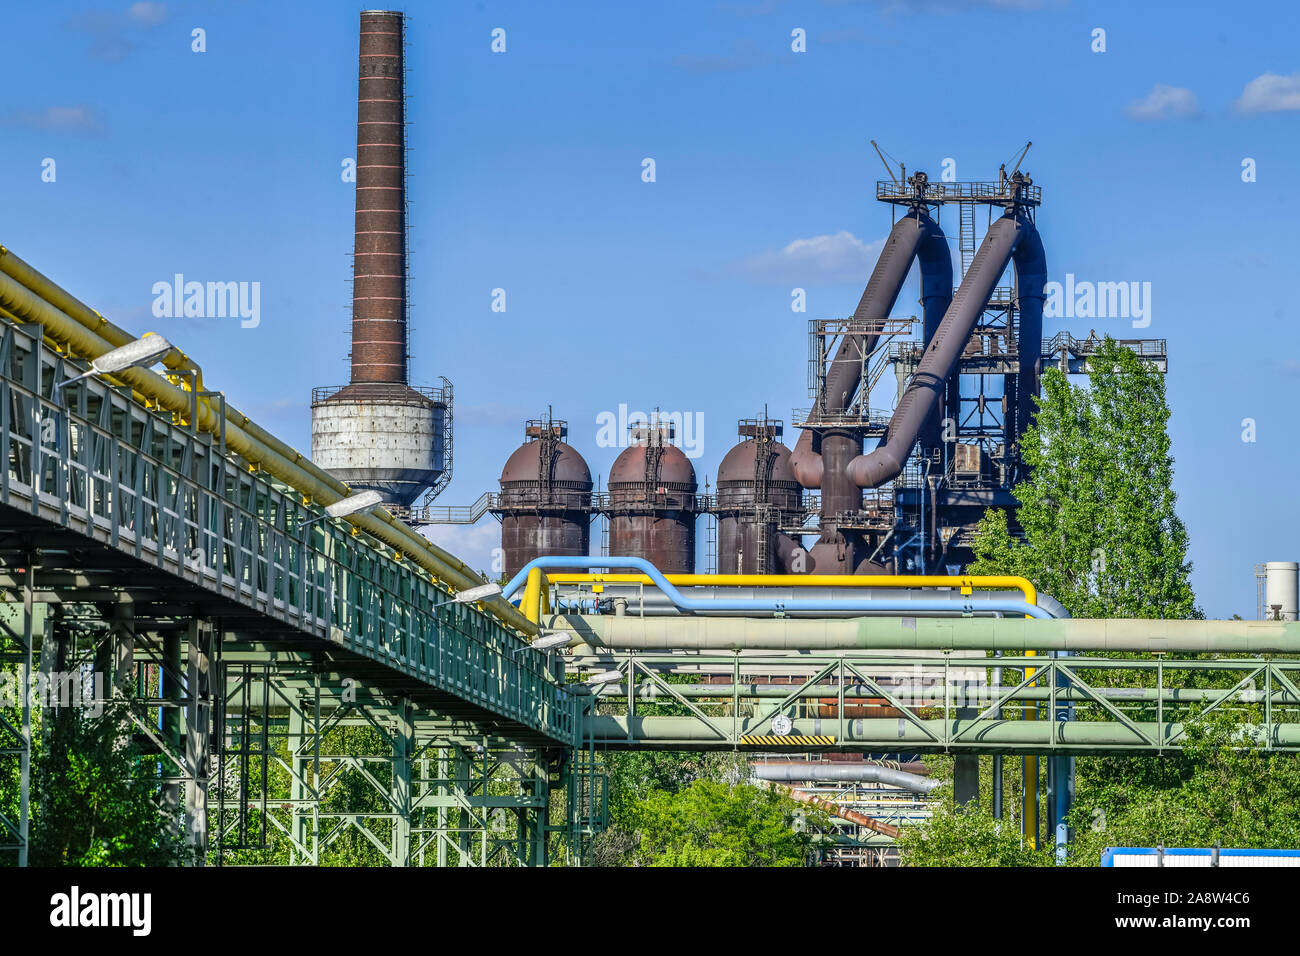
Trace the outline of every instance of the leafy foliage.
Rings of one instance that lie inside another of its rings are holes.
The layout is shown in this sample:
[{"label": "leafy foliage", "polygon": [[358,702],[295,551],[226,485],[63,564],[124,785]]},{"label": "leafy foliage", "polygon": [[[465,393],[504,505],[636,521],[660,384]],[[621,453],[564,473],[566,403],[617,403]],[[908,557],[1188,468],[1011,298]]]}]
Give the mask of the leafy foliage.
[{"label": "leafy foliage", "polygon": [[130,744],[130,722],[123,704],[113,704],[97,719],[78,709],[64,709],[44,723],[33,761],[32,793],[34,802],[30,854],[32,866],[163,866],[183,862],[185,851],[179,835],[167,832],[154,799],[160,768],[156,758],[142,757]]},{"label": "leafy foliage", "polygon": [[[6,729],[4,723],[20,732],[22,725],[21,708],[0,705],[0,815],[16,826],[19,817],[20,777],[19,737]],[[15,665],[0,664],[0,687],[17,685],[19,672]],[[0,853],[0,866],[16,861],[16,853]],[[0,823],[0,843],[8,843],[12,838]],[[5,641],[0,637],[0,651],[5,650]]]},{"label": "leafy foliage", "polygon": [[591,863],[602,866],[798,866],[807,862],[814,841],[801,824],[825,825],[824,813],[799,804],[780,792],[743,783],[748,775],[748,763],[741,755],[641,751],[606,755],[605,765],[610,775],[610,827],[596,838]]},{"label": "leafy foliage", "polygon": [[[1198,618],[1189,578],[1186,530],[1176,513],[1163,377],[1107,338],[1094,361],[1090,388],[1073,387],[1058,370],[1046,371],[1036,422],[1026,433],[1022,453],[1033,472],[1016,488],[1023,541],[1013,534],[1004,512],[989,511],[979,526],[971,573],[1024,575],[1079,617]],[[1076,759],[1076,802],[1069,821],[1073,837],[1067,862],[1095,867],[1105,846],[1203,846],[1274,847],[1300,844],[1300,758],[1262,751],[1238,737],[1236,727],[1250,707],[1232,704],[1189,724],[1184,750],[1159,757],[1109,756]],[[1018,832],[1002,830],[985,810],[943,806],[927,826],[905,834],[901,842],[905,864],[1032,865],[1050,861],[1050,855],[1021,849]],[[1206,673],[1165,683],[1228,687],[1241,675]],[[1151,685],[1150,671],[1110,670],[1108,684]]]},{"label": "leafy foliage", "polygon": [[1163,376],[1107,337],[1093,360],[1090,388],[1073,386],[1059,369],[1045,370],[1035,421],[1025,433],[1021,449],[1031,477],[1015,487],[1024,542],[1012,536],[1005,512],[989,511],[981,523],[975,539],[976,560],[968,570],[974,574],[1022,574],[1080,617],[1184,618],[1196,615],[1187,557],[1188,535],[1175,510],[1176,496],[1172,489],[1173,466],[1166,426],[1169,416]]},{"label": "leafy foliage", "polygon": [[988,812],[977,807],[954,807],[949,803],[943,803],[925,825],[905,828],[898,841],[901,865],[908,866],[1047,866],[1052,862],[1048,852],[1032,850],[1023,845],[1018,829],[1008,821],[996,821]]},{"label": "leafy foliage", "polygon": [[804,866],[813,843],[810,834],[792,828],[797,804],[773,790],[745,784],[733,785],[701,778],[676,793],[657,791],[638,803],[632,813],[632,829],[641,839],[631,855],[634,865],[671,866]]},{"label": "leafy foliage", "polygon": [[1094,866],[1106,846],[1220,846],[1246,848],[1293,848],[1300,845],[1300,757],[1245,746],[1234,736],[1239,714],[1217,711],[1189,726],[1187,746],[1175,759],[1096,758],[1080,764],[1079,797],[1071,821],[1075,835],[1070,862]]}]

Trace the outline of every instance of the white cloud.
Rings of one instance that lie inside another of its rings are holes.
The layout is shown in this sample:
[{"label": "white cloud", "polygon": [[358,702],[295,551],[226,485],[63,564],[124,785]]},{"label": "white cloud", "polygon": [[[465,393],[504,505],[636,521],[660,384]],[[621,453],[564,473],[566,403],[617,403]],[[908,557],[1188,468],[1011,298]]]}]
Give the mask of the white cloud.
[{"label": "white cloud", "polygon": [[1300,73],[1294,73],[1288,76],[1266,73],[1247,83],[1240,98],[1234,102],[1234,110],[1243,113],[1285,112],[1300,110]]},{"label": "white cloud", "polygon": [[475,526],[454,525],[435,525],[422,528],[421,532],[430,540],[459,559],[473,569],[485,573],[492,581],[501,576],[502,571],[494,570],[495,557],[493,551],[501,546],[501,526],[494,520],[485,519]]},{"label": "white cloud", "polygon": [[752,256],[736,264],[738,271],[775,282],[813,283],[866,280],[884,243],[883,239],[866,243],[846,230],[836,233],[796,239],[779,250],[772,250]]},{"label": "white cloud", "polygon": [[52,106],[38,112],[26,111],[15,111],[6,117],[6,124],[41,130],[65,130],[98,131],[101,125],[94,109],[86,105]]},{"label": "white cloud", "polygon": [[124,10],[89,10],[76,14],[66,24],[72,30],[89,36],[91,40],[88,52],[92,58],[109,62],[118,62],[129,56],[135,47],[134,38],[140,30],[158,26],[167,19],[168,13],[166,4],[147,0],[139,0]]},{"label": "white cloud", "polygon": [[1193,118],[1199,116],[1201,112],[1196,95],[1189,89],[1157,83],[1145,98],[1132,102],[1127,109],[1127,113],[1132,118],[1145,121],[1175,118]]},{"label": "white cloud", "polygon": [[128,8],[127,15],[130,20],[146,25],[156,25],[165,21],[167,17],[167,7],[165,3],[149,2],[145,0],[134,3]]}]

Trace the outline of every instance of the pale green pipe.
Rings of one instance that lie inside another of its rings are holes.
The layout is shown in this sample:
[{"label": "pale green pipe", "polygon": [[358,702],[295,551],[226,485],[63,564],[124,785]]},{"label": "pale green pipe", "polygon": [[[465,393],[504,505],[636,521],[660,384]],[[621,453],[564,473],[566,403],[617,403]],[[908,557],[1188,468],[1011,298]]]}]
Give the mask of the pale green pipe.
[{"label": "pale green pipe", "polygon": [[[909,750],[944,750],[1037,749],[1049,746],[1049,733],[1056,733],[1056,748],[1109,749],[1171,747],[1186,741],[1184,723],[1134,722],[1134,726],[1156,744],[1143,743],[1124,723],[1105,721],[953,720],[931,719],[914,722],[900,718],[844,719],[842,737],[837,737],[836,744],[861,743],[893,752],[901,746]],[[712,744],[730,749],[732,744],[696,717],[638,716],[631,719],[631,739],[639,745]],[[1291,750],[1300,747],[1300,723],[1276,724],[1240,725],[1236,737],[1239,746],[1261,747],[1266,739],[1274,746]],[[629,719],[625,716],[595,715],[588,717],[585,729],[598,746],[612,746],[629,739]],[[836,718],[813,719],[795,718],[790,736],[839,735],[841,722]],[[735,736],[749,735],[771,737],[770,720],[741,719]],[[945,744],[943,739],[951,727],[953,733],[963,732],[962,738]],[[731,718],[718,718],[730,730]]]},{"label": "pale green pipe", "polygon": [[[671,702],[674,694],[690,699],[717,699],[724,703],[738,695],[742,701],[751,698],[787,698],[837,700],[839,692],[837,684],[820,684],[800,689],[797,684],[741,684],[738,689],[733,684],[671,684],[671,692],[658,685],[642,681],[635,686],[635,698]],[[895,698],[916,706],[942,705],[946,699],[970,701],[960,705],[976,707],[992,704],[1008,693],[1008,701],[1049,701],[1053,699],[1053,687],[1024,687],[1013,691],[1014,685],[1004,687],[999,691],[984,684],[957,685],[946,698],[943,684],[933,685],[884,685],[883,689]],[[1113,704],[1162,701],[1169,703],[1207,703],[1241,694],[1231,689],[1167,688],[1160,695],[1155,688],[1125,687],[1095,687],[1093,691]],[[880,698],[880,691],[857,684],[844,687],[844,701],[857,706],[863,698]],[[1077,687],[1056,687],[1055,700],[1066,702],[1089,702],[1094,700],[1089,693]],[[607,684],[600,687],[601,698],[627,698],[626,684]],[[1300,700],[1288,691],[1280,689],[1271,694],[1274,704],[1300,704]],[[1250,702],[1263,703],[1263,694],[1257,692]],[[976,662],[962,661],[960,665],[963,669]]]},{"label": "pale green pipe", "polygon": [[708,650],[1000,650],[1010,654],[1052,650],[1077,652],[1132,651],[1149,653],[1300,654],[1300,623],[1267,621],[1034,619],[973,617],[967,618],[873,617],[817,620],[696,617],[640,617],[604,615],[553,615],[543,620],[549,630],[572,632],[572,644],[597,648],[655,650],[689,649]]},{"label": "pale green pipe", "polygon": [[[64,301],[89,314],[79,321],[13,277],[15,273],[41,275],[0,245],[0,304],[19,318],[42,325],[49,336],[79,356],[92,359],[134,338],[61,290]],[[351,494],[347,486],[227,405],[226,446],[248,460],[321,504],[329,504]],[[349,516],[348,520],[398,550],[438,579],[458,591],[485,583],[476,573],[383,510],[370,514]],[[174,414],[189,416],[193,410],[193,395],[147,369],[134,368],[113,375]],[[506,601],[498,597],[483,602],[485,609],[510,626],[530,635],[536,633],[536,627]],[[209,404],[200,402],[195,426],[216,435],[222,425]],[[39,276],[48,287],[58,289],[49,279]],[[92,320],[98,331],[87,326]]]}]

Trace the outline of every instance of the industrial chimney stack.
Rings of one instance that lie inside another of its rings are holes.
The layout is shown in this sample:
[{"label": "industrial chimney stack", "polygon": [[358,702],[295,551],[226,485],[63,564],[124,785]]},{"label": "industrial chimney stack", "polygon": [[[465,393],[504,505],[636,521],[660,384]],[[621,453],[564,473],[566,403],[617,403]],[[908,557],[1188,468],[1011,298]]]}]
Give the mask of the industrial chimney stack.
[{"label": "industrial chimney stack", "polygon": [[361,14],[356,167],[354,270],[351,383],[407,383],[406,244],[403,14],[368,10]]},{"label": "industrial chimney stack", "polygon": [[380,491],[388,507],[400,512],[428,489],[435,495],[451,477],[451,388],[444,378],[443,389],[416,389],[409,386],[405,168],[404,14],[393,11],[363,11],[360,22],[351,375],[349,386],[316,388],[313,392],[313,459],[353,489]]}]

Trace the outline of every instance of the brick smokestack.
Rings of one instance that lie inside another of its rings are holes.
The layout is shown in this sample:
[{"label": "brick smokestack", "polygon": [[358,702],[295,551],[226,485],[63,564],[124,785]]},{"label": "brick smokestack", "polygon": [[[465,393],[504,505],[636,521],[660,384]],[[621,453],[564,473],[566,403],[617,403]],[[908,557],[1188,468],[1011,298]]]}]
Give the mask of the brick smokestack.
[{"label": "brick smokestack", "polygon": [[419,497],[430,502],[450,480],[452,441],[452,391],[449,382],[441,389],[412,387],[408,379],[404,162],[404,16],[401,12],[365,11],[360,14],[359,77],[351,381],[346,387],[324,386],[312,390],[312,459],[355,491],[376,490],[392,513],[410,519],[409,509]]},{"label": "brick smokestack", "polygon": [[406,240],[404,146],[404,14],[390,11],[362,11],[360,32],[351,383],[408,383],[406,285]]}]

